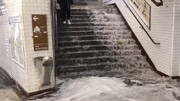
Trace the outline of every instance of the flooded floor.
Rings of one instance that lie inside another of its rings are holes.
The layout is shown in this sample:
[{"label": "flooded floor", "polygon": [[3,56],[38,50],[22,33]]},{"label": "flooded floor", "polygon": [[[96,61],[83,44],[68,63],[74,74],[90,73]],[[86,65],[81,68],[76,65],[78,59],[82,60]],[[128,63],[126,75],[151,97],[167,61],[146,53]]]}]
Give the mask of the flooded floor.
[{"label": "flooded floor", "polygon": [[180,99],[180,81],[176,79],[172,79],[163,77],[158,78],[155,80],[149,82],[145,82],[140,80],[131,79],[123,77],[119,78],[113,77],[94,77],[96,76],[78,78],[74,79],[58,79],[57,77],[57,83],[56,87],[57,91],[53,92],[47,92],[42,94],[36,95],[26,99],[18,96],[15,91],[14,89],[16,88],[15,83],[11,81],[1,69],[0,72],[0,100],[3,101],[179,101]]},{"label": "flooded floor", "polygon": [[3,101],[21,101],[17,94],[16,94],[15,90],[14,90],[16,86],[14,82],[1,70],[3,69],[0,69],[0,100]]},{"label": "flooded floor", "polygon": [[59,84],[59,90],[56,92],[51,94],[47,94],[46,96],[34,98],[33,97],[28,100],[29,101],[179,101],[180,94],[180,90],[178,86],[177,85],[177,80],[175,84],[171,82],[175,80],[170,81],[166,79],[162,80],[161,81],[154,84],[149,83],[145,83],[141,81],[137,80],[128,80],[123,78],[107,77],[83,77],[81,78],[71,79],[57,80],[57,87]]}]

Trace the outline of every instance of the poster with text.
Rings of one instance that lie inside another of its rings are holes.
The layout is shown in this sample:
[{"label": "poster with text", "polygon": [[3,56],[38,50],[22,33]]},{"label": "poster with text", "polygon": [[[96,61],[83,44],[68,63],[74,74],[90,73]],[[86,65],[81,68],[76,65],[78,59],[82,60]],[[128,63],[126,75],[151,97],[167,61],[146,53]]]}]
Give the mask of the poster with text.
[{"label": "poster with text", "polygon": [[15,17],[10,17],[9,20],[10,29],[11,39],[11,46],[12,56],[13,60],[14,60],[18,63],[23,66],[24,64],[24,57],[23,42],[22,36],[21,21],[21,17],[19,16]]},{"label": "poster with text", "polygon": [[129,0],[129,3],[135,11],[147,26],[150,28],[151,14],[151,6],[144,0]]}]

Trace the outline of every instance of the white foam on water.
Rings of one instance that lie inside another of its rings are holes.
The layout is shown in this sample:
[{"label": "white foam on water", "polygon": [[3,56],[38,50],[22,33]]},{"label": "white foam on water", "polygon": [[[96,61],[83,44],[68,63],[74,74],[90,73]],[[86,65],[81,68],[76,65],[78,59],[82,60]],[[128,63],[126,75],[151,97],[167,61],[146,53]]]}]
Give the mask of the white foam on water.
[{"label": "white foam on water", "polygon": [[[54,94],[52,94],[53,97],[41,99],[37,99],[36,101],[178,101],[173,96],[172,91],[173,89],[166,88],[166,83],[154,84],[148,84],[144,86],[132,86],[130,87],[125,84],[122,79],[118,78],[102,77],[85,77],[76,79],[73,80],[71,79],[67,81],[63,81],[64,82],[59,91],[58,91]],[[63,82],[61,81],[60,81],[61,84]]]}]

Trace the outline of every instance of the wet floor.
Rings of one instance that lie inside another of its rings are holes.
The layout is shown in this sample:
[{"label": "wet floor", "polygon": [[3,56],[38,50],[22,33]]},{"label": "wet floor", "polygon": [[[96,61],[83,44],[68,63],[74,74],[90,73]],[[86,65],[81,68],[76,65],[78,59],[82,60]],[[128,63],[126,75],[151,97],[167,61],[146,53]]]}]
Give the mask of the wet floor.
[{"label": "wet floor", "polygon": [[15,89],[16,87],[15,82],[12,81],[5,73],[1,68],[0,70],[0,100],[3,101],[21,101],[17,94],[16,95]]},{"label": "wet floor", "polygon": [[2,69],[0,69],[0,89],[4,89],[3,88],[15,86],[15,83],[6,75]]}]

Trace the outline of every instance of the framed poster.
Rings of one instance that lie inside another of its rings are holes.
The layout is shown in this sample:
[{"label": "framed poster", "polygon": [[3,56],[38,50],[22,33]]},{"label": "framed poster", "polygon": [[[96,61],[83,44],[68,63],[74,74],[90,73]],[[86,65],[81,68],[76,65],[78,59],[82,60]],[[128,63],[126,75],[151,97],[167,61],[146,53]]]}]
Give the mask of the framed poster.
[{"label": "framed poster", "polygon": [[17,17],[9,17],[9,25],[11,37],[11,48],[12,56],[13,60],[24,67],[24,57],[23,42],[22,34],[21,21],[21,17],[19,16],[15,16]]},{"label": "framed poster", "polygon": [[140,18],[150,30],[151,28],[151,6],[144,0],[128,0],[129,3],[134,10]]}]

